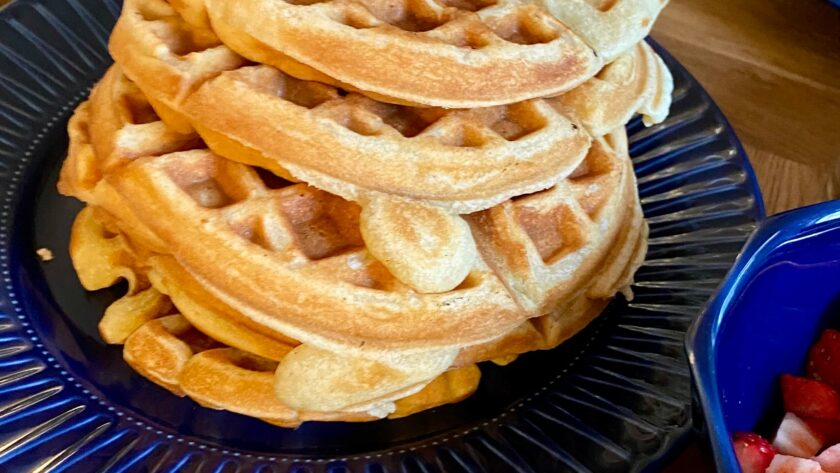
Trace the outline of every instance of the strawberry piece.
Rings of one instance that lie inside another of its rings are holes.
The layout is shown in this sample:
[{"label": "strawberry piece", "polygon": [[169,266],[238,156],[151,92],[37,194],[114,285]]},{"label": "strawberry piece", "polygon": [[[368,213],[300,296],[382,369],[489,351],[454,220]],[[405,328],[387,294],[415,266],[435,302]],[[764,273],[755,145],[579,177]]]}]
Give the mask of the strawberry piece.
[{"label": "strawberry piece", "polygon": [[811,348],[806,366],[807,372],[810,377],[823,382],[829,385],[835,389],[840,389],[840,331],[828,329],[822,332],[821,336],[817,343]]},{"label": "strawberry piece", "polygon": [[821,464],[822,469],[828,473],[840,473],[840,444],[828,448],[814,459]]},{"label": "strawberry piece", "polygon": [[766,473],[826,473],[817,461],[784,455],[776,455],[770,465],[766,470]]},{"label": "strawberry piece", "polygon": [[740,465],[743,473],[764,473],[776,454],[775,449],[767,440],[755,433],[737,433],[732,436],[733,447]]},{"label": "strawberry piece", "polygon": [[840,443],[840,421],[831,419],[801,418],[816,435],[823,440],[823,445],[830,445]]},{"label": "strawberry piece", "polygon": [[785,410],[801,417],[806,417],[828,419],[840,419],[840,395],[830,386],[822,382],[810,379],[788,375],[781,375],[781,386]]},{"label": "strawberry piece", "polygon": [[825,440],[819,433],[815,431],[802,419],[792,413],[787,413],[784,418],[773,440],[773,445],[777,452],[782,454],[805,458],[809,458],[815,455],[825,444]]}]

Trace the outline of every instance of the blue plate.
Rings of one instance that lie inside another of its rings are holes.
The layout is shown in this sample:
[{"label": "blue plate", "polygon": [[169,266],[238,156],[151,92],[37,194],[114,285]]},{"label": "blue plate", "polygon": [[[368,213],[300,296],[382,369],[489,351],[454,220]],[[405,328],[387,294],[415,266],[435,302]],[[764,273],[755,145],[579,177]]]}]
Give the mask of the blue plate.
[{"label": "blue plate", "polygon": [[741,431],[755,431],[771,436],[783,416],[778,379],[782,373],[802,373],[809,349],[818,338],[822,329],[828,327],[838,328],[840,315],[840,200],[784,213],[766,220],[751,238],[720,291],[687,335],[688,356],[693,360],[693,374],[719,471],[739,471],[730,440],[731,433]]},{"label": "blue plate", "polygon": [[[467,401],[400,420],[360,424],[307,424],[296,430],[282,429],[234,414],[210,410],[171,395],[132,372],[122,360],[120,347],[104,345],[95,329],[106,305],[120,293],[120,288],[89,293],[80,287],[67,255],[69,227],[81,204],[55,193],[56,174],[66,152],[65,120],[110,62],[106,49],[107,37],[120,7],[115,0],[20,0],[0,12],[0,270],[0,453],[0,463],[8,471],[46,471],[381,472],[574,471],[635,472],[656,468],[689,434],[691,397],[689,369],[682,347],[684,333],[727,271],[764,210],[753,173],[729,125],[699,85],[669,55],[662,53],[675,75],[677,96],[668,122],[646,130],[637,119],[628,126],[644,207],[651,225],[650,258],[639,272],[634,303],[617,300],[589,328],[556,350],[528,354],[509,367],[484,366],[480,390]],[[37,248],[51,248],[56,259],[45,263],[35,258]]]}]

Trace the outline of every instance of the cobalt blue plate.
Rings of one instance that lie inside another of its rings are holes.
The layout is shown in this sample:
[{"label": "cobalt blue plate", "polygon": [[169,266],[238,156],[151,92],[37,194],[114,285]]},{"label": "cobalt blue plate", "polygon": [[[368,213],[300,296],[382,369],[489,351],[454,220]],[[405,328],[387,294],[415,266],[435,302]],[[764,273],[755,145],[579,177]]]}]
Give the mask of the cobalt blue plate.
[{"label": "cobalt blue plate", "polygon": [[[106,346],[95,330],[104,308],[120,293],[119,289],[87,293],[79,286],[67,253],[69,227],[81,204],[55,193],[56,173],[66,152],[65,120],[110,62],[105,43],[120,7],[116,0],[19,0],[0,12],[0,272],[0,470],[12,471],[323,472],[525,472],[568,471],[633,472],[654,470],[689,435],[691,396],[689,370],[682,346],[684,333],[727,271],[764,210],[754,176],[738,142],[723,116],[698,84],[669,55],[662,53],[676,77],[675,103],[669,120],[646,130],[637,119],[629,125],[641,196],[651,227],[649,259],[639,273],[633,303],[617,299],[591,327],[555,351],[528,354],[509,367],[484,366],[480,390],[467,401],[400,420],[360,424],[307,424],[296,430],[282,429],[237,415],[205,409],[188,400],[175,397],[133,373],[122,360],[120,347]],[[54,261],[39,262],[34,251],[47,247],[55,253]]]},{"label": "cobalt blue plate", "polygon": [[801,374],[809,349],[817,340],[822,328],[840,328],[840,201],[834,201],[785,213],[766,220],[750,239],[720,291],[687,335],[687,347],[697,388],[698,399],[705,415],[705,421],[719,471],[740,471],[730,440],[732,432],[755,431],[771,436],[784,415],[778,382],[779,376],[784,373]]}]

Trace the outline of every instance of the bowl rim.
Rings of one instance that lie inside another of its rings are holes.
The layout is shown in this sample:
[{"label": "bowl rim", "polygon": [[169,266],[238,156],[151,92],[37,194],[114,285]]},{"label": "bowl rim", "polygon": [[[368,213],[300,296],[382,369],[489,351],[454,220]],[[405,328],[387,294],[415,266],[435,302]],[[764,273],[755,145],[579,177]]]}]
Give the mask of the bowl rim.
[{"label": "bowl rim", "polygon": [[702,312],[686,333],[685,346],[691,369],[694,393],[702,411],[708,437],[718,471],[741,471],[729,440],[729,434],[724,421],[722,405],[720,401],[716,368],[717,340],[722,322],[731,313],[736,297],[761,269],[771,253],[794,238],[810,231],[815,227],[833,223],[835,228],[840,226],[840,199],[791,210],[769,217],[760,224],[749,238],[723,282]]}]

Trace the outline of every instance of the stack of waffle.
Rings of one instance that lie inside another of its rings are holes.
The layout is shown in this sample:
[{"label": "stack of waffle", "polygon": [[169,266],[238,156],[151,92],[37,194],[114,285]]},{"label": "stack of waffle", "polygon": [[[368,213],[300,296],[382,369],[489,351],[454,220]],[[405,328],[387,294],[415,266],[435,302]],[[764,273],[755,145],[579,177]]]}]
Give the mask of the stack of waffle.
[{"label": "stack of waffle", "polygon": [[70,252],[83,287],[94,291],[127,279],[128,293],[108,308],[99,326],[105,342],[124,345],[125,361],[149,380],[211,408],[225,409],[287,427],[306,421],[363,421],[402,416],[469,397],[480,381],[479,362],[509,363],[521,353],[555,347],[588,324],[616,293],[627,289],[646,252],[647,229],[641,211],[623,126],[639,112],[647,125],[663,121],[670,104],[672,78],[660,58],[642,40],[667,0],[127,0],[109,43],[115,62],[69,122],[70,148],[58,189],[87,203],[73,226]]}]

